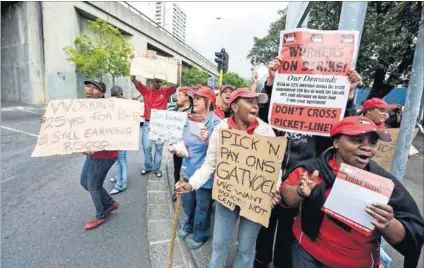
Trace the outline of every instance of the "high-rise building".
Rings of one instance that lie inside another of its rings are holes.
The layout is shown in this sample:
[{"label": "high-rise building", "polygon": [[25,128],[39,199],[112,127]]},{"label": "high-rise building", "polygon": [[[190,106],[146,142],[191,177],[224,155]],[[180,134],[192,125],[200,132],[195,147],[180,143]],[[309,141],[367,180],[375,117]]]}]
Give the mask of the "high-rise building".
[{"label": "high-rise building", "polygon": [[177,3],[173,2],[155,2],[154,7],[153,16],[153,20],[168,31],[175,35],[178,39],[184,42],[186,37],[186,15],[182,9],[181,9]]}]

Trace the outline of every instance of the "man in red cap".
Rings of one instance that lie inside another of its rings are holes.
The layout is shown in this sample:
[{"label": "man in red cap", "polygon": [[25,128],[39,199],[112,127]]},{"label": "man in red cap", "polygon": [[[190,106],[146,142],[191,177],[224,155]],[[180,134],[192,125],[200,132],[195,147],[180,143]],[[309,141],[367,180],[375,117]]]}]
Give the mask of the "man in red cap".
[{"label": "man in red cap", "polygon": [[389,110],[391,107],[390,105],[386,103],[383,99],[376,98],[372,98],[370,99],[365,101],[362,105],[362,107],[363,115],[371,120],[376,124],[379,129],[384,129],[386,128],[385,123],[386,121],[389,117]]},{"label": "man in red cap", "polygon": [[222,119],[229,117],[231,109],[230,108],[230,96],[232,92],[236,89],[234,86],[228,84],[224,85],[220,88],[220,99],[221,101],[219,106],[215,108],[214,113],[219,117]]},{"label": "man in red cap", "polygon": [[[167,110],[167,102],[170,96],[174,94],[181,83],[181,76],[177,75],[178,79],[176,84],[162,88],[161,86],[162,80],[154,78],[151,82],[151,86],[149,87],[137,80],[135,76],[131,76],[131,80],[144,99],[144,116],[145,120],[142,133],[142,142],[145,160],[144,163],[144,167],[141,171],[141,175],[145,175],[150,172],[153,172],[157,177],[161,177],[162,173],[160,169],[163,147],[163,143],[157,143],[149,139],[150,121],[151,109],[162,110]],[[155,154],[152,164],[152,156],[153,142],[155,145]],[[180,65],[179,63],[177,73],[180,74]],[[133,54],[130,58],[131,60],[134,56]]]}]

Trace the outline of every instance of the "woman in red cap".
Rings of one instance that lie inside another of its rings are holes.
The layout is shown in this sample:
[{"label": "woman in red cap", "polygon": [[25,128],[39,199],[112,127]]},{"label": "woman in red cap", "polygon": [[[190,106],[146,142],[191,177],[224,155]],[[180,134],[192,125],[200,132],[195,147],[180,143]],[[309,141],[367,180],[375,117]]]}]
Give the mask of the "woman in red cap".
[{"label": "woman in red cap", "polygon": [[372,98],[370,99],[365,101],[362,105],[362,107],[363,115],[375,123],[379,129],[384,129],[386,128],[385,123],[386,121],[389,117],[389,111],[391,107],[390,105],[386,103],[383,99],[376,98]]},{"label": "woman in red cap", "polygon": [[[189,193],[202,187],[215,172],[218,147],[218,134],[221,129],[235,129],[243,131],[249,134],[257,134],[267,136],[276,137],[272,128],[257,117],[259,103],[265,103],[267,100],[267,95],[260,93],[256,93],[247,88],[242,88],[232,92],[229,102],[232,112],[232,116],[222,120],[220,124],[216,127],[210,138],[206,159],[201,166],[191,177],[189,181],[176,184],[176,193],[179,195]],[[256,239],[260,229],[261,225],[239,215],[240,211],[239,208],[231,210],[216,202],[214,229],[212,247],[212,254],[209,266],[211,268],[224,268],[226,256],[231,243],[233,230],[239,218],[240,222],[238,233],[238,243],[237,256],[235,262],[232,267],[241,268],[253,267]]]},{"label": "woman in red cap", "polygon": [[[354,116],[346,118],[333,126],[330,134],[333,140],[333,148],[325,152],[318,158],[302,162],[291,171],[280,187],[282,198],[282,204],[289,207],[301,207],[292,229],[296,240],[292,246],[293,267],[341,267],[345,268],[368,267],[378,267],[380,258],[379,251],[382,237],[405,257],[405,267],[416,267],[423,242],[424,232],[424,221],[414,200],[400,181],[371,160],[375,153],[377,140],[391,141],[387,132],[378,130],[376,125],[368,118],[361,116]],[[376,227],[370,236],[366,236],[321,211],[322,207],[331,190],[341,163],[353,166],[392,180],[394,184],[394,190],[387,205],[376,203],[367,205],[364,209],[373,219],[371,223]]]},{"label": "woman in red cap", "polygon": [[[184,126],[183,141],[187,150],[184,155],[184,146],[176,146],[170,151],[183,158],[184,174],[185,181],[189,181],[196,170],[200,168],[205,159],[207,151],[209,137],[216,126],[220,123],[221,119],[214,114],[213,110],[216,100],[214,91],[210,88],[206,87],[202,87],[194,93],[194,106],[193,111],[195,115],[190,113],[189,118],[194,120],[198,122],[192,121],[187,124],[196,124],[200,121],[202,125],[200,137],[192,134],[189,125]],[[186,219],[182,225],[178,233],[179,238],[184,239],[191,233],[193,233],[192,237],[186,239],[187,246],[191,249],[197,249],[208,239],[211,213],[213,174],[205,177],[205,183],[194,192],[188,193],[182,196],[183,208],[186,215]]]},{"label": "woman in red cap", "polygon": [[229,117],[231,112],[230,105],[230,98],[231,94],[235,89],[235,87],[231,85],[227,84],[228,85],[223,85],[220,90],[220,98],[221,102],[220,104],[214,111],[215,114],[222,119]]}]

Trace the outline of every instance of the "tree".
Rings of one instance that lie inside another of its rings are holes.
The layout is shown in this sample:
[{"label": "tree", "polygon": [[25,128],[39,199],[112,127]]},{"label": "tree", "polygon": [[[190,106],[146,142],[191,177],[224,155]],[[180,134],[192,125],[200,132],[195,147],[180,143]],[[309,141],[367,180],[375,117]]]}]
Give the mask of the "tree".
[{"label": "tree", "polygon": [[252,65],[263,64],[268,65],[274,58],[278,56],[279,51],[278,50],[279,46],[280,32],[285,29],[286,20],[287,14],[287,8],[278,11],[280,18],[269,26],[268,33],[265,37],[262,38],[254,37],[254,44],[252,48],[248,51],[247,59],[250,59]]},{"label": "tree", "polygon": [[132,45],[128,42],[125,39],[121,32],[116,27],[99,18],[95,21],[89,21],[90,28],[93,30],[95,36],[94,40],[84,33],[80,34],[74,41],[75,47],[66,47],[63,49],[68,57],[68,61],[76,64],[77,71],[84,74],[90,78],[102,77],[105,75],[110,74],[112,77],[113,84],[115,84],[115,78],[117,77],[130,75],[130,65],[128,58],[133,51]]},{"label": "tree", "polygon": [[[363,78],[362,86],[372,86],[371,92],[368,98],[375,97],[382,98],[389,93],[391,89],[399,84],[406,86],[409,80],[413,57],[418,34],[418,26],[421,14],[422,2],[368,2],[368,6],[361,41],[360,49],[356,68]],[[254,44],[247,57],[254,64],[268,64],[278,53],[280,31],[285,29],[286,10],[281,10],[279,19],[270,25],[267,36],[260,38],[254,37]],[[309,13],[308,28],[324,30],[338,30],[342,2],[328,2],[313,2]]]},{"label": "tree", "polygon": [[181,80],[182,86],[194,86],[198,84],[207,85],[209,75],[205,72],[193,67],[194,68],[184,69],[182,71],[182,75]]},{"label": "tree", "polygon": [[228,84],[230,84],[236,87],[236,88],[249,87],[250,87],[250,84],[244,79],[237,74],[233,72],[228,72],[224,74],[223,75],[223,85]]}]

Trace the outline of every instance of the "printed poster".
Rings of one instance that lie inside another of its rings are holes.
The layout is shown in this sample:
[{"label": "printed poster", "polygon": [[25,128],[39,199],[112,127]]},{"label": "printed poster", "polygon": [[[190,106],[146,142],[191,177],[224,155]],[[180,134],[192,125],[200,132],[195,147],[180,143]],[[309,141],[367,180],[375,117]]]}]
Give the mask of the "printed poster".
[{"label": "printed poster", "polygon": [[387,204],[394,189],[394,184],[391,180],[369,172],[343,163],[341,167],[328,197],[323,207],[323,211],[327,214],[337,219],[366,236],[370,236],[374,228],[371,222],[374,218],[366,212],[366,206],[373,203]]},{"label": "printed poster", "polygon": [[322,136],[328,136],[333,125],[343,119],[350,86],[347,75],[348,69],[357,54],[356,44],[358,40],[358,31],[322,31],[306,29],[297,29],[288,31],[282,31],[280,41],[280,55],[283,60],[274,81],[272,96],[270,102],[269,121],[272,127],[283,131]]}]

